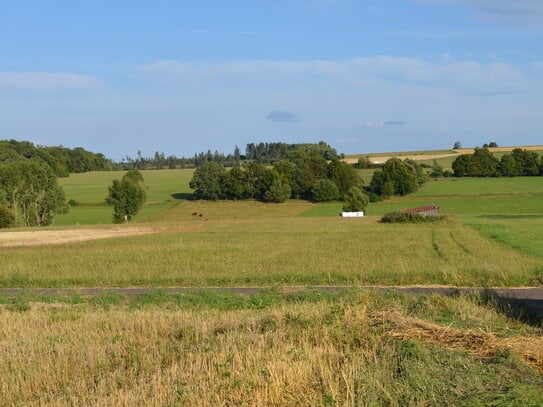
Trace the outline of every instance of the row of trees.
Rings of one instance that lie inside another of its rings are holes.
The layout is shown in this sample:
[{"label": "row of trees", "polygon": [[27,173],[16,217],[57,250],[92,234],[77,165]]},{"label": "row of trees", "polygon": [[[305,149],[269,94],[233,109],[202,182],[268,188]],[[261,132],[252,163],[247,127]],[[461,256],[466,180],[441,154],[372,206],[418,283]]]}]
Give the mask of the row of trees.
[{"label": "row of trees", "polygon": [[0,164],[31,159],[43,162],[48,165],[56,176],[62,177],[67,176],[71,173],[77,173],[98,170],[111,170],[115,169],[115,164],[111,161],[105,158],[103,154],[90,152],[80,147],[71,149],[60,146],[53,147],[36,145],[27,141],[5,140],[0,140]]},{"label": "row of trees", "polygon": [[493,176],[532,176],[543,175],[543,156],[540,158],[536,152],[518,148],[509,153],[504,153],[500,159],[496,158],[487,148],[476,148],[473,154],[464,154],[456,158],[452,165],[454,175],[459,177],[464,176],[486,177]]}]

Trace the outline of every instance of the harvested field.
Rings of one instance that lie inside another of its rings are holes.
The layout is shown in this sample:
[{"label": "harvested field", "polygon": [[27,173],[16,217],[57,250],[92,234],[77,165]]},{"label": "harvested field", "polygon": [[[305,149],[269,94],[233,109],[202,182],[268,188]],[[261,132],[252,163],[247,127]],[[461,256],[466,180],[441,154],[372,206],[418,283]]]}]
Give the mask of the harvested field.
[{"label": "harvested field", "polygon": [[[172,228],[152,227],[139,226],[137,227],[126,227],[94,228],[57,230],[44,230],[6,232],[0,233],[0,247],[19,247],[28,246],[59,245],[87,241],[111,238],[159,233]],[[196,230],[195,226],[190,228],[184,228],[186,230]],[[183,228],[175,228],[176,231],[182,231]]]},{"label": "harvested field", "polygon": [[[439,159],[453,157],[464,154],[473,154],[475,150],[471,148],[456,149],[454,153],[436,154],[412,154],[400,153],[396,154],[392,153],[388,156],[374,155],[370,154],[366,155],[362,154],[359,156],[367,156],[371,162],[377,164],[386,162],[388,159],[396,157],[403,159],[410,159],[416,161],[421,161]],[[503,147],[489,148],[489,151],[493,153],[505,152],[509,152],[516,148],[521,148],[530,151],[543,151],[543,146],[529,146],[517,147],[511,146],[513,147]],[[353,158],[346,158],[344,161],[350,164],[358,163],[358,157]]]}]

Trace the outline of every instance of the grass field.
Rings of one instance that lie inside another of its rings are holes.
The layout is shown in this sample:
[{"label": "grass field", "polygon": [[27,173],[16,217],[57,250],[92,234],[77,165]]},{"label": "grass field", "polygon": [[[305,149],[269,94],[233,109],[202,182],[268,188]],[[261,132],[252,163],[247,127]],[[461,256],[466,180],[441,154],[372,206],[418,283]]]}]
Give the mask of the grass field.
[{"label": "grass field", "polygon": [[[252,218],[216,218],[199,203],[187,202],[157,216],[168,216],[167,225],[172,229],[158,234],[108,239],[52,246],[1,248],[3,266],[0,272],[0,286],[165,286],[173,285],[204,286],[214,285],[335,284],[443,284],[488,286],[531,285],[543,266],[543,259],[528,255],[490,241],[471,228],[455,222],[437,225],[386,225],[377,223],[375,217],[349,221],[338,217],[306,218],[286,216],[287,206],[276,205],[278,216],[273,218],[265,204],[254,203]],[[207,218],[192,217],[191,212],[202,211]],[[292,212],[299,211],[298,203],[293,203]],[[176,232],[175,226],[184,229]]]},{"label": "grass field", "polygon": [[[59,183],[64,189],[67,200],[73,199],[83,204],[90,204],[103,203],[107,195],[108,188],[114,179],[121,179],[125,172],[119,171],[95,171],[86,173],[72,174],[66,178],[59,178]],[[163,202],[182,199],[192,194],[188,185],[193,173],[192,169],[177,170],[149,170],[141,171],[143,175],[145,183],[148,188],[147,192],[149,203]]]},{"label": "grass field", "polygon": [[[59,184],[63,187],[67,200],[76,200],[80,205],[70,207],[69,213],[56,216],[55,225],[63,226],[72,225],[89,225],[108,224],[112,222],[113,208],[104,204],[108,188],[114,179],[121,179],[125,172],[117,171],[104,171],[72,174],[68,178],[59,178]],[[192,191],[188,186],[193,173],[192,169],[177,170],[150,170],[142,171],[148,194],[147,203],[134,218],[136,222],[144,220],[151,216],[172,206],[172,204],[191,197]]]},{"label": "grass field", "polygon": [[[416,194],[371,204],[367,210],[368,218],[347,220],[338,217],[342,204],[314,204],[303,201],[290,201],[284,204],[267,204],[250,201],[236,202],[168,201],[167,180],[181,180],[179,191],[187,191],[190,171],[167,171],[156,187],[150,186],[150,195],[164,198],[163,204],[146,205],[136,220],[151,225],[164,225],[165,231],[152,235],[132,236],[51,246],[1,248],[3,265],[0,271],[0,286],[31,286],[204,285],[345,284],[417,284],[488,285],[504,286],[533,284],[538,282],[543,268],[541,219],[543,206],[543,179],[539,177],[449,180],[429,183]],[[429,204],[438,203],[443,214],[454,215],[448,223],[434,225],[382,225],[376,216],[395,210]],[[112,208],[105,206],[77,206],[71,213],[58,218],[57,225],[109,223]],[[79,187],[72,185],[72,196],[82,196],[86,183]],[[146,171],[146,180],[161,176],[161,171]],[[103,182],[112,174],[90,177],[95,182]]]},{"label": "grass field", "polygon": [[91,301],[44,304],[19,302],[0,305],[0,389],[3,405],[66,406],[70,405],[161,406],[185,405],[196,406],[316,406],[497,405],[543,405],[541,341],[541,330],[507,319],[475,298],[408,297],[367,292],[327,295],[309,292],[280,298],[272,293],[252,297],[188,295],[169,296],[156,292],[130,301],[120,298],[97,298]]},{"label": "grass field", "polygon": [[[186,200],[191,170],[144,171],[150,200],[132,224],[118,227],[126,236],[21,246],[21,235],[10,238],[11,247],[0,245],[0,287],[165,286],[272,286],[259,294],[244,296],[223,292],[169,294],[159,289],[134,297],[108,293],[87,297],[76,294],[51,296],[0,296],[0,405],[12,406],[134,406],[283,406],[534,405],[543,405],[543,330],[497,313],[495,304],[473,297],[408,296],[351,289],[344,292],[305,291],[282,294],[273,287],[327,285],[380,285],[539,286],[543,285],[543,177],[432,181],[414,195],[370,204],[367,218],[340,219],[341,203],[315,204],[299,200],[274,205],[251,201],[209,202]],[[68,198],[86,203],[57,218],[56,226],[40,229],[55,235],[86,235],[111,230],[111,207],[101,205],[111,180],[123,173],[87,173],[61,180]],[[436,202],[449,220],[433,224],[382,224],[377,221],[382,213]],[[372,172],[363,169],[362,174],[368,183]],[[129,234],[137,229],[149,234]]]}]

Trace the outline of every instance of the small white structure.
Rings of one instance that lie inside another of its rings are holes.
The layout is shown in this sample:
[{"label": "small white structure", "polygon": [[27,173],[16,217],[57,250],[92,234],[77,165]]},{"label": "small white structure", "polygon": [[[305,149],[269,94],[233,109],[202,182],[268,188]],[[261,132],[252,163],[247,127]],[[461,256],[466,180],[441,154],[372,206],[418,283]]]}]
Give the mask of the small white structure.
[{"label": "small white structure", "polygon": [[364,216],[364,212],[363,211],[360,211],[356,212],[342,212],[341,215],[343,217],[362,217]]}]

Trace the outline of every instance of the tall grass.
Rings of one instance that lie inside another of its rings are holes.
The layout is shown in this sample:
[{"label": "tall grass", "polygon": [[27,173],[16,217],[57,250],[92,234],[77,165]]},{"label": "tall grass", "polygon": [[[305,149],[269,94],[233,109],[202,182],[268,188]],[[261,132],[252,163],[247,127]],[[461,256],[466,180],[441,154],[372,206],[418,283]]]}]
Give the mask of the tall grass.
[{"label": "tall grass", "polygon": [[[497,246],[470,228],[456,223],[433,225],[384,225],[371,218],[357,220],[337,218],[278,218],[218,219],[192,216],[188,206],[181,205],[169,211],[168,230],[158,234],[108,239],[61,245],[11,248],[1,248],[2,264],[0,271],[0,286],[59,286],[172,285],[207,286],[211,285],[330,284],[415,284],[486,285],[501,286],[529,284],[534,274],[542,265],[542,259],[529,256],[503,246]],[[177,216],[183,220],[173,223]]]}]

